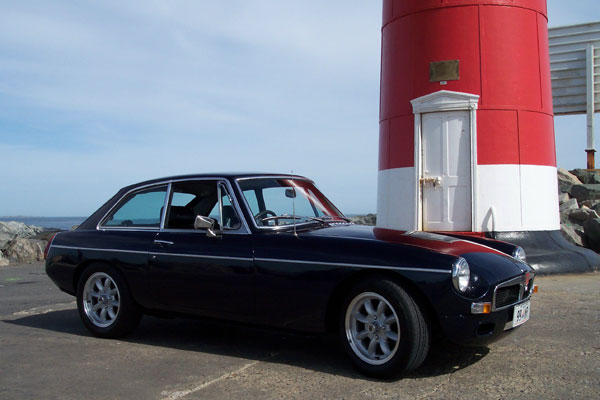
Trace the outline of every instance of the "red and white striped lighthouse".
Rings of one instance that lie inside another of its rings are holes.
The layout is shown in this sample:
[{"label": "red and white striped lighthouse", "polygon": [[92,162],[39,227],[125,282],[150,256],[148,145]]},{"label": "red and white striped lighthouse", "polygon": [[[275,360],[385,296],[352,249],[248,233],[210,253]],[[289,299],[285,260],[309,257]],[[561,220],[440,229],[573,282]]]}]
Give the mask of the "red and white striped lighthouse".
[{"label": "red and white striped lighthouse", "polygon": [[[531,242],[535,232],[547,235],[548,241],[560,235],[554,130],[548,47],[546,0],[383,0],[383,11],[377,227],[405,231],[409,230],[477,232],[518,241]],[[532,242],[545,241],[538,236]]]}]

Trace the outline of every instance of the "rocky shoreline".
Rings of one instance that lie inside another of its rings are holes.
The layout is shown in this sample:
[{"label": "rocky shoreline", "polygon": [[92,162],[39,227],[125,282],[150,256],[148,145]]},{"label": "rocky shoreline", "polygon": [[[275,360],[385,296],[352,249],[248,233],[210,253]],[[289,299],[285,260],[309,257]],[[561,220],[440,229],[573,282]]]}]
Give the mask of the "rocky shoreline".
[{"label": "rocky shoreline", "polygon": [[59,231],[55,229],[48,229],[40,227],[28,225],[20,222],[11,221],[7,222],[0,221],[0,266],[5,266],[11,263],[30,263],[36,261],[42,261],[44,258],[44,250],[48,242],[54,233]]}]

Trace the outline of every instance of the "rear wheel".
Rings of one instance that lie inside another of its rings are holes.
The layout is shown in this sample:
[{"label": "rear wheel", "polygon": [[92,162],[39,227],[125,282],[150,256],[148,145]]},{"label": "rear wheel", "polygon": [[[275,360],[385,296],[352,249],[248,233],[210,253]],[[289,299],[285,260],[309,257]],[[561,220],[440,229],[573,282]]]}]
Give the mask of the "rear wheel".
[{"label": "rear wheel", "polygon": [[381,378],[394,377],[405,371],[414,369],[421,365],[427,354],[430,342],[430,329],[417,303],[402,287],[389,280],[372,279],[355,286],[346,296],[340,317],[340,336],[345,350],[359,370],[368,375]]},{"label": "rear wheel", "polygon": [[120,274],[113,266],[98,264],[89,267],[83,272],[79,280],[77,290],[77,304],[80,317],[88,330],[95,336],[109,338],[124,336],[137,327],[141,317],[141,313],[131,297],[128,287]]}]

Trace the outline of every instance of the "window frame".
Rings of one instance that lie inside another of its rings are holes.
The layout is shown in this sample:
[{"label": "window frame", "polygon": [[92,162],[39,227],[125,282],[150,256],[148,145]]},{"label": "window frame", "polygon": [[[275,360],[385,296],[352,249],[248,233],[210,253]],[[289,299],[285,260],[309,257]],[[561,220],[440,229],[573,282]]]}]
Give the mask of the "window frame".
[{"label": "window frame", "polygon": [[[165,203],[170,191],[170,183],[162,182],[145,185],[134,188],[122,195],[100,220],[97,226],[97,230],[132,230],[155,231],[162,229],[165,209],[164,210]],[[119,210],[129,200],[131,195],[135,196],[137,194],[144,191],[155,188],[161,188],[165,187],[165,198],[163,201],[163,210],[160,217],[159,226],[155,227],[129,226],[113,226],[105,225],[109,217],[115,212]]]},{"label": "window frame", "polygon": [[[208,229],[175,229],[165,228],[165,224],[167,212],[170,202],[173,183],[196,181],[214,181],[218,184],[224,184],[227,193],[231,199],[234,209],[241,223],[239,228],[222,230],[222,234],[239,234],[250,235],[251,231],[231,184],[227,178],[216,176],[210,177],[187,178],[175,179],[170,179],[133,188],[122,195],[100,220],[96,227],[97,230],[143,231],[176,232],[183,232],[206,235]],[[123,202],[129,195],[155,187],[160,187],[167,186],[160,223],[160,227],[140,227],[130,226],[132,227],[108,226],[104,225],[106,219],[110,216],[114,209],[122,205]],[[222,220],[222,213],[220,210],[221,216]]]},{"label": "window frame", "polygon": [[[326,198],[330,206],[341,216],[345,218],[344,214],[320,191],[314,181],[305,177],[292,175],[261,175],[255,176],[241,177],[234,180],[238,190],[241,195],[243,204],[250,215],[250,218],[255,229],[259,231],[272,231],[287,230],[294,226],[301,227],[316,223],[312,221],[299,222],[301,223],[275,226],[259,226],[253,217],[254,215],[240,185],[240,181],[269,178],[278,179],[288,179],[302,181],[310,183],[316,189]],[[257,194],[257,199],[260,207],[261,200],[264,207],[264,199],[259,199]]]}]

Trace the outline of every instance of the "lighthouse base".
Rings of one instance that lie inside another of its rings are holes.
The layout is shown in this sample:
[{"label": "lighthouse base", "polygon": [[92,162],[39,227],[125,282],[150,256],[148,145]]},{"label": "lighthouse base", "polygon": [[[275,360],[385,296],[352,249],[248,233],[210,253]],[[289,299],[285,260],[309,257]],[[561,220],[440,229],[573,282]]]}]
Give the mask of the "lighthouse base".
[{"label": "lighthouse base", "polygon": [[527,257],[527,262],[535,269],[538,274],[550,274],[579,273],[597,271],[600,269],[600,255],[591,250],[573,245],[564,238],[559,230],[554,231],[534,231],[512,232],[491,232],[486,234],[491,238],[516,244],[520,246],[525,250]]}]

